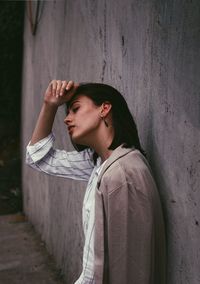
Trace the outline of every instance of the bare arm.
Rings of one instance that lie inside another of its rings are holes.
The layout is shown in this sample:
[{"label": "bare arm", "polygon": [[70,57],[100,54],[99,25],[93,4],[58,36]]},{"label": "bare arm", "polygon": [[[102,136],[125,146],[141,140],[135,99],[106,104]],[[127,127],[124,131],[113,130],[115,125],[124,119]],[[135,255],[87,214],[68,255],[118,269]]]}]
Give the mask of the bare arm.
[{"label": "bare arm", "polygon": [[53,124],[55,116],[57,112],[58,107],[63,104],[70,100],[74,93],[78,85],[77,85],[72,81],[67,82],[67,81],[66,81],[55,80],[51,81],[44,95],[44,100],[35,128],[33,132],[30,144],[31,145],[35,144],[35,143],[49,135],[52,129]]}]

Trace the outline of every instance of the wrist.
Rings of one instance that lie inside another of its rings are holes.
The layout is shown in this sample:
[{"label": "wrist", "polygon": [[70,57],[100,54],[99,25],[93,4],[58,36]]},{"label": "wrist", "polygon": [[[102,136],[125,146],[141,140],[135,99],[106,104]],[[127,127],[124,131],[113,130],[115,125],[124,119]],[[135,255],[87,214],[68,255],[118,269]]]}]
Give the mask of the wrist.
[{"label": "wrist", "polygon": [[47,101],[44,100],[43,105],[43,107],[50,110],[55,110],[56,112],[59,106],[57,104]]}]

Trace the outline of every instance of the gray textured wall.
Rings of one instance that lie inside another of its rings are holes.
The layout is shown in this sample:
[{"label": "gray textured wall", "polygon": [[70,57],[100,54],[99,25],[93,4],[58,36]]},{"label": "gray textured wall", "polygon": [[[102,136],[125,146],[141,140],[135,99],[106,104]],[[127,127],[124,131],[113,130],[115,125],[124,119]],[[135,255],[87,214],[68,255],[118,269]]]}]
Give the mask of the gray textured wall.
[{"label": "gray textured wall", "polygon": [[[109,1],[69,0],[67,1],[44,1],[37,33],[34,38],[31,34],[27,15],[25,21],[23,85],[23,109],[22,120],[23,124],[22,145],[23,152],[29,140],[41,106],[43,93],[50,79],[72,79],[76,81],[103,81],[117,87],[125,96],[138,125],[142,143],[147,152],[160,192],[166,220],[168,244],[168,284],[196,284],[200,282],[200,195],[199,191],[200,171],[200,76],[200,1],[191,1],[127,0],[123,1],[117,0]],[[85,184],[47,176],[33,171],[24,165],[23,172],[24,205],[26,214],[45,240],[49,249],[55,256],[66,275],[67,283],[71,283],[80,273],[82,240],[81,210]],[[61,108],[56,119],[54,130],[57,136],[57,147],[72,149],[63,124],[64,110]]]}]

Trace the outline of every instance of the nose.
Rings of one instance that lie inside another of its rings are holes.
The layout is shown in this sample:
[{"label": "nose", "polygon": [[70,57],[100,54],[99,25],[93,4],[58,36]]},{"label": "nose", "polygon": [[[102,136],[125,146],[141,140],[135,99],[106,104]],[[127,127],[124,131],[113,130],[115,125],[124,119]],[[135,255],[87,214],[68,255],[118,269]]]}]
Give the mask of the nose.
[{"label": "nose", "polygon": [[65,118],[64,121],[64,122],[66,125],[70,124],[70,123],[72,120],[70,114],[68,113]]}]

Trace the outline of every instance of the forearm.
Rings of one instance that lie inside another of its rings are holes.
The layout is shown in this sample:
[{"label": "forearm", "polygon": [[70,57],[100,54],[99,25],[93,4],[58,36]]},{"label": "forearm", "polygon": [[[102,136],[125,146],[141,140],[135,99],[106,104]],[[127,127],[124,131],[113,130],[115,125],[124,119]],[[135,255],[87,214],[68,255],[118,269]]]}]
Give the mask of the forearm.
[{"label": "forearm", "polygon": [[32,135],[30,145],[36,144],[35,143],[49,135],[52,130],[52,128],[54,120],[57,110],[58,106],[46,103],[47,102],[44,102],[41,109],[36,125]]},{"label": "forearm", "polygon": [[46,91],[44,95],[44,100],[41,111],[38,118],[33,134],[31,140],[30,145],[32,145],[49,135],[52,129],[53,124],[56,113],[59,106],[62,105],[71,99],[78,85],[75,85],[73,81],[68,81],[70,82],[58,80],[52,80],[48,86]]}]

